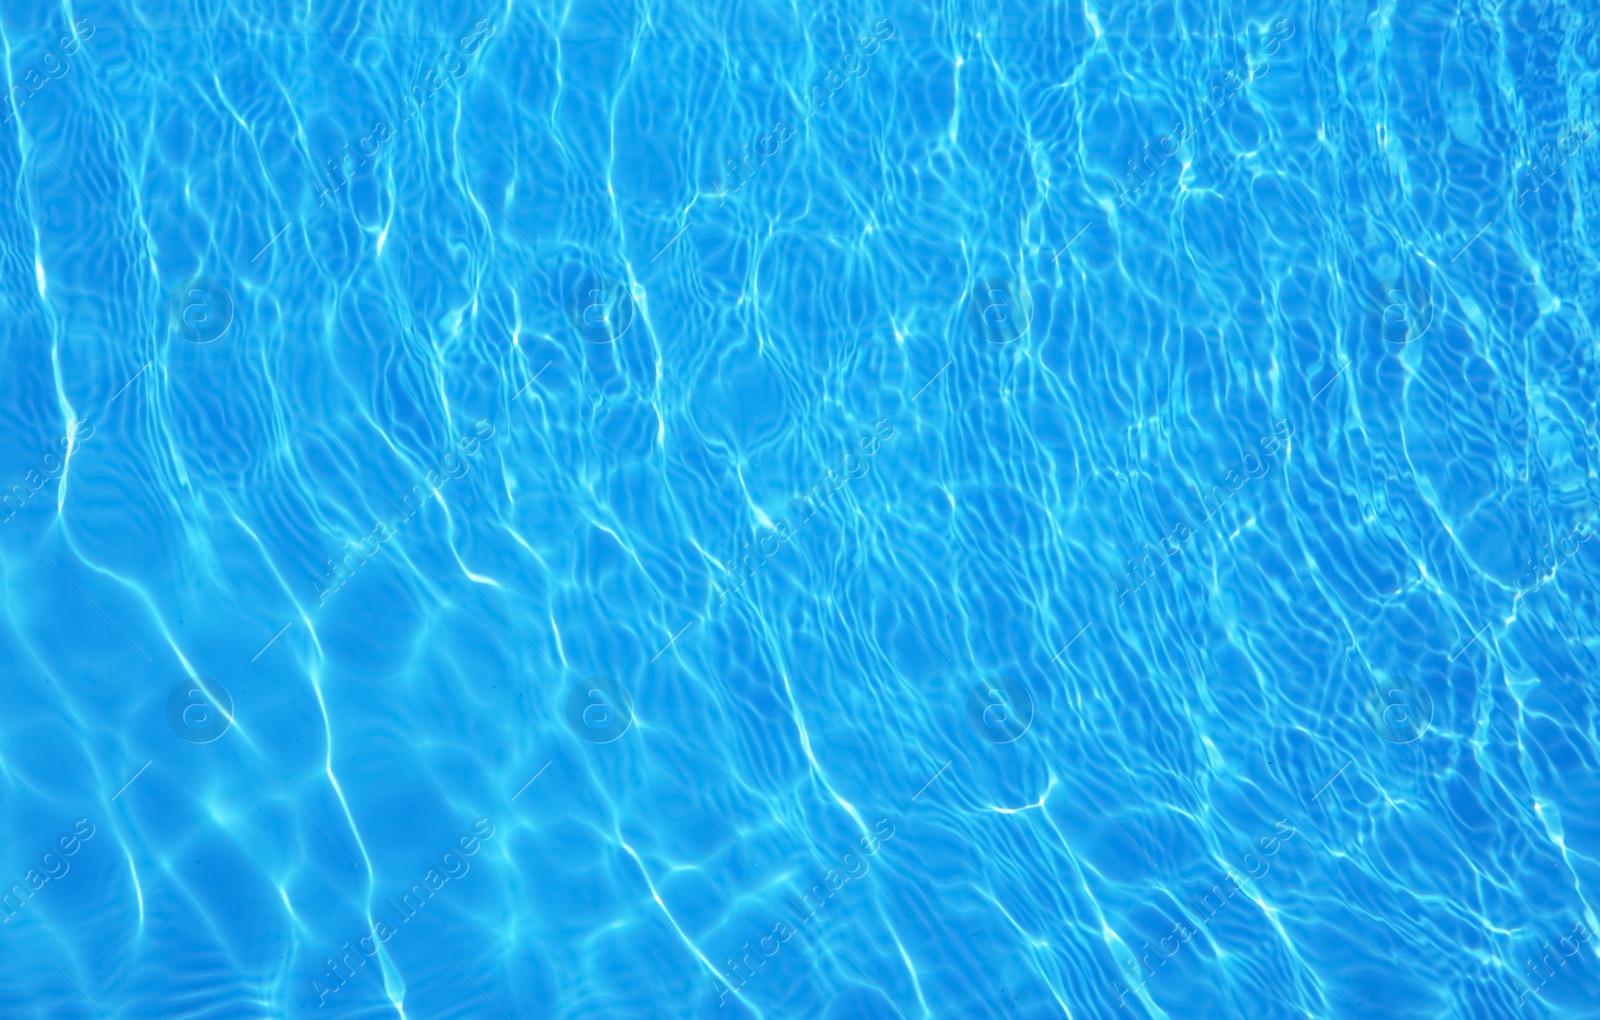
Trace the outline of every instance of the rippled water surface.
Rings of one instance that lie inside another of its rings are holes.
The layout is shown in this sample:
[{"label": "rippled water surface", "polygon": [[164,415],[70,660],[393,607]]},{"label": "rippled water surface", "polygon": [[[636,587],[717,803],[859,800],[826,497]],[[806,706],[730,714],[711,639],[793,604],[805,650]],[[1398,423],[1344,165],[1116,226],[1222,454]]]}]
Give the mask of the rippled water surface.
[{"label": "rippled water surface", "polygon": [[1582,3],[823,4],[85,0],[5,4],[0,404],[5,698],[0,749],[0,1018],[1349,1018],[1600,1017],[1600,749],[1596,349],[1600,16]]}]

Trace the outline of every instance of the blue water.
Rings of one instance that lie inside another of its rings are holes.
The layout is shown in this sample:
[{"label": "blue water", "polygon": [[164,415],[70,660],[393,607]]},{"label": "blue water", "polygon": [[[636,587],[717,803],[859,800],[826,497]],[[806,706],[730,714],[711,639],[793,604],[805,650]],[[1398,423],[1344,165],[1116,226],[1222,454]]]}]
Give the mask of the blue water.
[{"label": "blue water", "polygon": [[869,5],[233,2],[6,3],[0,399],[5,708],[0,721],[0,1018],[1408,1018],[1600,1017],[1600,747],[1596,349],[1600,22],[1584,4]]}]

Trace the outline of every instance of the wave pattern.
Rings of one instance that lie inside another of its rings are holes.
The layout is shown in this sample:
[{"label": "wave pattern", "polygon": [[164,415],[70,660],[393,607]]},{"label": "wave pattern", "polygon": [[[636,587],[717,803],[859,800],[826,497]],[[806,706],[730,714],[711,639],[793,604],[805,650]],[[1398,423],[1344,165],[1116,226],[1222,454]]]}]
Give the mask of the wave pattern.
[{"label": "wave pattern", "polygon": [[771,4],[92,0],[5,8],[3,333],[0,543],[5,583],[0,1016],[21,1018],[704,1017],[1600,1017],[1596,551],[1595,180],[1600,23],[1579,4],[1489,4]]}]

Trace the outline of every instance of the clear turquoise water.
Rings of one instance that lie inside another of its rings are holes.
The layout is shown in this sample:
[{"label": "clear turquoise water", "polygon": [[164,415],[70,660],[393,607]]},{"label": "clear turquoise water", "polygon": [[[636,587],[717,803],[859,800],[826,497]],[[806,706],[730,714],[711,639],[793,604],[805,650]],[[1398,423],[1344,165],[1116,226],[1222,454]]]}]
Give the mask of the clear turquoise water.
[{"label": "clear turquoise water", "polygon": [[0,728],[0,1018],[1419,1017],[1600,1017],[1596,712],[1594,242],[1596,17],[1580,5],[867,6],[92,2],[7,5],[0,18],[13,100],[4,118],[2,425],[5,707]]}]

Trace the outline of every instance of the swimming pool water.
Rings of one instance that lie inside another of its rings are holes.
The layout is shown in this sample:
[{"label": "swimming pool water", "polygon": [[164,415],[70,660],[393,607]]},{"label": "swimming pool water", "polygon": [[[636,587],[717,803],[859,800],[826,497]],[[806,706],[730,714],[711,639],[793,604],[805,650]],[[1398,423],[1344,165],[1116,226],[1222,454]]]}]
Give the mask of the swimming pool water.
[{"label": "swimming pool water", "polygon": [[1,455],[5,697],[0,746],[0,1018],[1471,1018],[1600,1016],[1596,545],[1595,194],[1599,20],[1581,4],[779,4],[96,0],[5,5]]}]

